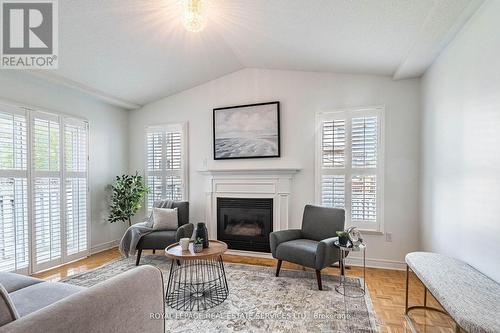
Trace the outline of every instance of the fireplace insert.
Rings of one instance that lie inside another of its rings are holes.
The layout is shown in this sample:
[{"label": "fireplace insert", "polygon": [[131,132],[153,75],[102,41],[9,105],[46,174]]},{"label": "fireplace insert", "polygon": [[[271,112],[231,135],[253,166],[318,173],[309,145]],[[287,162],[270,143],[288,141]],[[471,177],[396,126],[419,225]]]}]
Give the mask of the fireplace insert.
[{"label": "fireplace insert", "polygon": [[273,230],[273,199],[255,198],[229,198],[219,197],[217,200],[217,233],[218,239],[227,243],[230,249],[234,249],[261,252],[270,252],[269,235]]}]

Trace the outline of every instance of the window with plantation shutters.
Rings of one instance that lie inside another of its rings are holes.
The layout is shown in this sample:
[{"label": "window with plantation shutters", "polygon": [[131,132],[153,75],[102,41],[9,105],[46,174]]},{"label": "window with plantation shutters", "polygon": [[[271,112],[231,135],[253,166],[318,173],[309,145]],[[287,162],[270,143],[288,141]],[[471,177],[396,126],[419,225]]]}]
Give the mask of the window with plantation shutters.
[{"label": "window with plantation shutters", "polygon": [[0,271],[10,271],[27,272],[29,263],[28,191],[28,174],[27,169],[28,149],[26,113],[22,110],[16,110],[0,104]]},{"label": "window with plantation shutters", "polygon": [[363,108],[343,111],[319,113],[317,117],[318,139],[316,151],[317,151],[317,178],[316,195],[318,204],[325,206],[346,209],[346,225],[357,226],[366,230],[380,231],[383,226],[382,198],[383,194],[383,133],[382,129],[384,112],[383,107],[375,107],[373,108]]},{"label": "window with plantation shutters", "polygon": [[88,186],[87,182],[88,146],[88,126],[84,121],[22,107],[0,104],[0,271],[16,271],[26,273],[31,273],[52,267],[88,255]]},{"label": "window with plantation shutters", "polygon": [[148,211],[150,211],[155,201],[162,200],[172,200],[179,201],[187,199],[187,195],[186,142],[186,124],[168,124],[170,125],[153,126],[146,128],[146,181],[150,191],[147,196],[147,203]]}]

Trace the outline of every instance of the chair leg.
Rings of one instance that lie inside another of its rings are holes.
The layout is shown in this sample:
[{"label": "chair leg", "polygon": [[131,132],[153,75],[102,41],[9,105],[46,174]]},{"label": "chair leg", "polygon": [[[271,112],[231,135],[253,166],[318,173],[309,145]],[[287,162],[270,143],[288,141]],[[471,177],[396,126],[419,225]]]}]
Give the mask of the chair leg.
[{"label": "chair leg", "polygon": [[140,258],[142,253],[142,249],[138,249],[136,261],[136,266],[138,266],[140,262]]},{"label": "chair leg", "polygon": [[275,276],[278,277],[279,275],[280,269],[282,264],[282,260],[278,260],[277,265],[276,272]]},{"label": "chair leg", "polygon": [[319,290],[322,290],[322,283],[321,276],[321,272],[320,270],[316,270],[316,275],[318,287]]},{"label": "chair leg", "polygon": [[152,253],[155,254],[155,249],[154,250],[153,248]]}]

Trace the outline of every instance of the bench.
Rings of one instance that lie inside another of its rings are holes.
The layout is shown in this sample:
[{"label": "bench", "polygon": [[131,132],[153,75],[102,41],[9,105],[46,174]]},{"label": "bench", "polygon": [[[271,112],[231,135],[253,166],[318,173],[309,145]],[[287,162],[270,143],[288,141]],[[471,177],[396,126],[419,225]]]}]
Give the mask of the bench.
[{"label": "bench", "polygon": [[[437,311],[448,314],[456,323],[456,332],[463,330],[470,332],[500,332],[500,284],[489,278],[469,265],[459,260],[435,253],[419,252],[408,253],[405,259],[407,265],[406,282],[406,297],[405,314],[413,332],[415,330],[408,312],[414,309],[423,309]],[[411,269],[425,286],[424,301],[424,306],[408,306],[409,273]],[[435,298],[445,311],[427,306],[427,291]]]}]

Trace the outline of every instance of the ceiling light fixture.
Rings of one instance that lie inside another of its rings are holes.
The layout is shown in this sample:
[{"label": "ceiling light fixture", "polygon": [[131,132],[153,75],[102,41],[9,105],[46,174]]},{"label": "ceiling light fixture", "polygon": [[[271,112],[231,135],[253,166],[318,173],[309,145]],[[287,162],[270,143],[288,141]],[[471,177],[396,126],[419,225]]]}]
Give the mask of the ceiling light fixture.
[{"label": "ceiling light fixture", "polygon": [[205,9],[205,4],[203,0],[183,0],[184,13],[183,14],[183,24],[188,31],[195,32],[199,32],[203,30],[206,24]]}]

